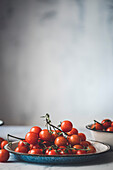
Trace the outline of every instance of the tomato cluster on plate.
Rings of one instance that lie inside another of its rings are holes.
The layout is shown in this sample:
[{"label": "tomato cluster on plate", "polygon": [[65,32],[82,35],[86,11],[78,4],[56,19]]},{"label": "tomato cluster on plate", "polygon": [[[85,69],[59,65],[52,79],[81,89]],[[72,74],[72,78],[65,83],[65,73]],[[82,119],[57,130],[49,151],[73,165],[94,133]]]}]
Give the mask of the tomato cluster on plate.
[{"label": "tomato cluster on plate", "polygon": [[96,130],[105,131],[109,132],[113,132],[113,121],[109,119],[104,119],[100,122],[96,121],[95,119],[93,125],[92,123],[91,129]]},{"label": "tomato cluster on plate", "polygon": [[43,129],[38,126],[33,126],[30,130],[25,136],[25,140],[20,140],[17,147],[15,148],[15,152],[26,153],[30,154],[51,155],[59,155],[57,156],[74,154],[78,155],[85,154],[94,153],[96,152],[96,148],[88,141],[86,139],[86,135],[83,133],[78,132],[78,130],[74,127],[73,126],[72,122],[68,120],[65,120],[61,122],[60,127],[56,126],[52,124],[50,119],[49,118],[47,114],[46,117],[47,128]]}]

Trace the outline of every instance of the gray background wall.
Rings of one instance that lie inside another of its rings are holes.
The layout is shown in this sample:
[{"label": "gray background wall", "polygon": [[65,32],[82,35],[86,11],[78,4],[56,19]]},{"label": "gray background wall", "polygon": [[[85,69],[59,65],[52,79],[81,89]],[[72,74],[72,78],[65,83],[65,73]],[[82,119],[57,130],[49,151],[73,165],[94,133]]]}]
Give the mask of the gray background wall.
[{"label": "gray background wall", "polygon": [[56,125],[61,120],[68,119],[72,120],[76,126],[84,126],[93,121],[93,119],[101,120],[106,117],[113,119],[113,39],[113,0],[0,0],[0,119],[4,120],[5,124],[28,125],[38,125],[43,126],[44,122],[39,118],[46,113],[50,113],[53,121]]}]

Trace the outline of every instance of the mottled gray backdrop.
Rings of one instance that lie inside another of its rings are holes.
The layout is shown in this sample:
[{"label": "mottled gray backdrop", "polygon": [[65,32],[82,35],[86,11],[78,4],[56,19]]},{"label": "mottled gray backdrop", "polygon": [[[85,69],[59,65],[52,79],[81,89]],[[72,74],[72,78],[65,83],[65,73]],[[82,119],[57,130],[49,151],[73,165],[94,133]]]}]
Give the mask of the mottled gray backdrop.
[{"label": "mottled gray backdrop", "polygon": [[72,120],[76,126],[84,126],[88,123],[93,122],[93,119],[101,120],[104,118],[113,118],[113,0],[0,0],[0,119],[4,120],[5,124],[30,125],[38,125],[43,126],[44,121],[39,118],[47,112],[50,113],[53,121],[56,125],[61,120],[68,119]]}]

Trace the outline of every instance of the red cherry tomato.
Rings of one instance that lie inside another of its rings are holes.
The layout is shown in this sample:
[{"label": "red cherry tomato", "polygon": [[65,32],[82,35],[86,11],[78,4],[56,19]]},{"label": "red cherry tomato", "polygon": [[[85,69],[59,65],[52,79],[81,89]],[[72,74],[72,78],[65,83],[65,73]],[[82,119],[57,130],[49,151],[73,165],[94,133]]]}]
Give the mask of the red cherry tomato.
[{"label": "red cherry tomato", "polygon": [[83,146],[81,145],[75,145],[73,146],[74,150],[73,148],[72,153],[75,154],[77,153],[77,150],[82,149],[83,149]]},{"label": "red cherry tomato", "polygon": [[18,146],[27,146],[29,144],[25,141],[27,140],[20,140],[18,144]]},{"label": "red cherry tomato", "polygon": [[18,146],[15,150],[15,152],[25,153],[29,152],[28,151],[27,147],[23,146]]},{"label": "red cherry tomato", "polygon": [[45,141],[50,141],[52,137],[52,135],[47,129],[43,129],[39,134],[40,139],[41,139]]},{"label": "red cherry tomato", "polygon": [[87,151],[87,153],[95,153],[96,151],[95,147],[91,145],[90,145],[86,148],[90,150]]},{"label": "red cherry tomato", "polygon": [[1,142],[1,149],[4,149],[4,147],[7,143],[8,145],[8,141],[5,140]]},{"label": "red cherry tomato", "polygon": [[70,136],[74,134],[78,134],[78,130],[76,128],[72,128],[72,130],[66,133]]},{"label": "red cherry tomato", "polygon": [[28,132],[25,137],[26,142],[30,144],[36,144],[38,140],[38,135],[37,134],[32,132]]},{"label": "red cherry tomato", "polygon": [[32,145],[34,144],[30,144],[30,150],[33,149],[39,149],[40,147],[40,145],[38,144]]},{"label": "red cherry tomato", "polygon": [[113,127],[111,126],[110,128],[109,126],[106,130],[106,131],[111,132],[113,132]]},{"label": "red cherry tomato", "polygon": [[9,155],[10,156],[8,151],[4,149],[0,149],[0,162],[5,162],[9,159]]},{"label": "red cherry tomato", "polygon": [[70,136],[69,135],[68,142],[72,145],[80,144],[80,137],[78,135],[75,134]]},{"label": "red cherry tomato", "polygon": [[86,139],[86,135],[83,133],[78,133],[79,138],[80,136],[80,141],[85,141]]},{"label": "red cherry tomato", "polygon": [[111,126],[113,127],[113,122],[112,120]]},{"label": "red cherry tomato", "polygon": [[53,149],[49,151],[48,154],[49,155],[58,155],[58,152],[55,150]]},{"label": "red cherry tomato", "polygon": [[39,149],[31,149],[33,150],[29,150],[28,153],[29,154],[42,154],[42,151]]},{"label": "red cherry tomato", "polygon": [[110,127],[112,122],[111,121],[110,119],[106,119],[102,120],[101,124],[106,128]]},{"label": "red cherry tomato", "polygon": [[86,148],[90,145],[92,144],[88,141],[81,141],[80,144],[81,145],[85,148]]},{"label": "red cherry tomato", "polygon": [[103,130],[104,128],[102,124],[95,122],[97,123],[94,123],[91,127],[91,129],[99,130]]},{"label": "red cherry tomato", "polygon": [[39,134],[42,129],[40,127],[36,126],[32,127],[30,130],[30,132],[33,132]]},{"label": "red cherry tomato", "polygon": [[79,155],[88,153],[84,150],[78,150],[76,154]]},{"label": "red cherry tomato", "polygon": [[67,145],[67,139],[65,137],[61,136],[60,136],[56,138],[54,142],[55,145],[60,146],[62,146],[65,145],[63,146]]},{"label": "red cherry tomato", "polygon": [[61,124],[61,128],[63,132],[68,132],[72,130],[73,126],[71,122],[67,120],[63,121]]},{"label": "red cherry tomato", "polygon": [[63,136],[61,131],[59,130],[53,130],[52,136],[54,141],[55,139],[56,138],[59,136]]},{"label": "red cherry tomato", "polygon": [[1,142],[5,140],[1,137],[0,138],[0,149],[1,147]]}]

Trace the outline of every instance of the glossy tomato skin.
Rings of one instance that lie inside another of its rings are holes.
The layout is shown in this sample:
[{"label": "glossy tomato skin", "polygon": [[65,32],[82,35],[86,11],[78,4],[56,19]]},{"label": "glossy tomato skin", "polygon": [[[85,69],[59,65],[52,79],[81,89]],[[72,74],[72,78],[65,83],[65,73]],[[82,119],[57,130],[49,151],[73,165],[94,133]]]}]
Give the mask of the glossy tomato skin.
[{"label": "glossy tomato skin", "polygon": [[102,120],[101,124],[103,125],[105,129],[106,129],[111,126],[111,122],[112,123],[110,119],[106,119]]},{"label": "glossy tomato skin", "polygon": [[28,132],[25,137],[25,141],[26,139],[27,143],[32,144],[33,144],[33,145],[37,143],[38,139],[38,135],[37,134],[32,132]]},{"label": "glossy tomato skin", "polygon": [[106,131],[111,132],[113,132],[113,127],[111,126],[110,128],[109,126],[106,130]]},{"label": "glossy tomato skin", "polygon": [[5,140],[1,142],[1,149],[4,149],[4,147],[7,143],[8,145],[8,141]]},{"label": "glossy tomato skin", "polygon": [[18,146],[27,146],[28,142],[27,144],[26,140],[20,140],[18,144]]},{"label": "glossy tomato skin", "polygon": [[25,153],[29,152],[28,151],[27,147],[23,146],[18,146],[15,150],[15,152]]},{"label": "glossy tomato skin", "polygon": [[29,154],[42,154],[42,153],[41,149],[31,149],[33,150],[29,150],[28,153]]},{"label": "glossy tomato skin", "polygon": [[103,130],[104,128],[105,127],[101,124],[96,122],[96,123],[91,126],[91,129],[99,130]]},{"label": "glossy tomato skin", "polygon": [[40,139],[41,139],[45,141],[50,141],[52,137],[52,135],[47,129],[43,129],[39,134]]},{"label": "glossy tomato skin", "polygon": [[30,130],[30,132],[33,132],[38,134],[39,136],[39,134],[42,129],[38,126],[33,126]]},{"label": "glossy tomato skin", "polygon": [[85,141],[86,139],[86,135],[83,133],[78,133],[79,138],[80,136],[80,141]]},{"label": "glossy tomato skin", "polygon": [[49,151],[47,155],[58,155],[58,152],[55,150],[53,149]]},{"label": "glossy tomato skin", "polygon": [[86,148],[90,145],[92,144],[88,141],[81,141],[80,144],[81,145],[85,148]]},{"label": "glossy tomato skin", "polygon": [[78,130],[76,128],[72,128],[72,130],[68,132],[67,131],[68,136],[70,136],[74,134],[78,134]]},{"label": "glossy tomato skin", "polygon": [[76,154],[79,155],[85,154],[88,153],[84,150],[78,150]]},{"label": "glossy tomato skin", "polygon": [[68,139],[68,141],[73,147],[73,145],[80,144],[80,137],[79,136],[74,134],[75,135],[71,135]]},{"label": "glossy tomato skin", "polygon": [[1,142],[5,140],[1,137],[0,138],[0,149],[1,147]]},{"label": "glossy tomato skin", "polygon": [[58,146],[58,147],[61,146],[66,146],[67,144],[67,139],[65,137],[61,136],[60,136],[56,138],[54,142],[54,144]]},{"label": "glossy tomato skin", "polygon": [[90,145],[86,148],[90,150],[87,151],[87,153],[95,153],[96,151],[95,147],[92,145]]},{"label": "glossy tomato skin", "polygon": [[63,136],[61,131],[59,130],[53,130],[52,136],[54,141],[58,136]]},{"label": "glossy tomato skin", "polygon": [[83,146],[79,144],[80,145],[74,145],[73,147],[74,149],[72,151],[73,154],[76,154],[78,149],[83,149]]},{"label": "glossy tomato skin", "polygon": [[40,147],[40,145],[38,144],[32,145],[34,144],[30,144],[30,150],[33,149],[39,149]]},{"label": "glossy tomato skin", "polygon": [[66,120],[61,123],[61,128],[63,132],[68,132],[72,130],[73,126],[73,125],[70,121]]},{"label": "glossy tomato skin", "polygon": [[9,155],[10,156],[8,151],[4,149],[0,149],[0,162],[5,162],[9,159]]}]

